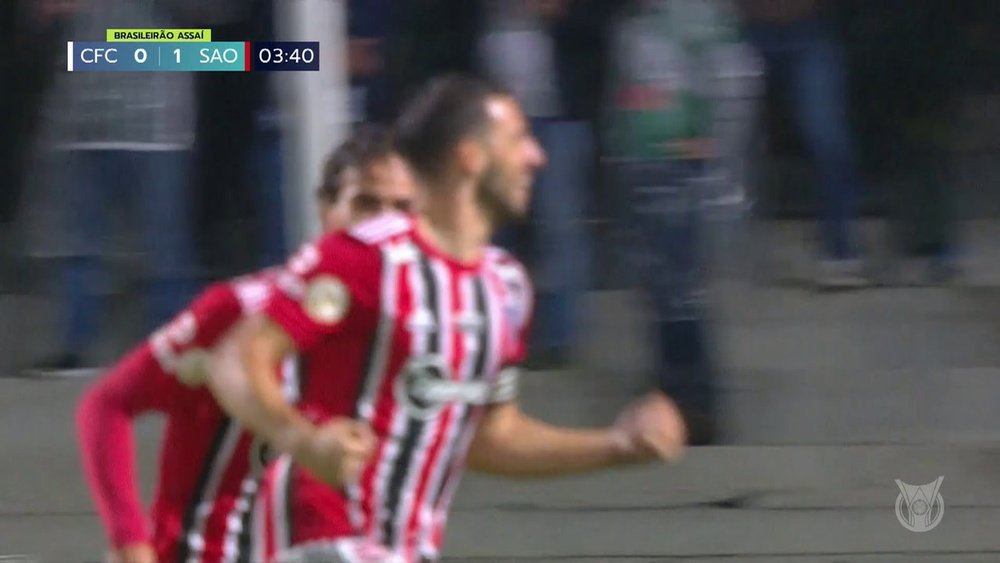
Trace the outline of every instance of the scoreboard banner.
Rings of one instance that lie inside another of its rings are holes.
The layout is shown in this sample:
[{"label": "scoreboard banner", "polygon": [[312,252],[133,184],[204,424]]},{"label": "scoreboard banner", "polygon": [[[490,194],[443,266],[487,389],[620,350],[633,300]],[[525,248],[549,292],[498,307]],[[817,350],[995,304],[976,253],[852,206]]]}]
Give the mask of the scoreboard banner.
[{"label": "scoreboard banner", "polygon": [[319,42],[211,42],[211,30],[205,29],[107,29],[106,42],[86,41],[67,41],[67,72],[167,71],[204,72],[299,71],[319,71],[320,53]]}]

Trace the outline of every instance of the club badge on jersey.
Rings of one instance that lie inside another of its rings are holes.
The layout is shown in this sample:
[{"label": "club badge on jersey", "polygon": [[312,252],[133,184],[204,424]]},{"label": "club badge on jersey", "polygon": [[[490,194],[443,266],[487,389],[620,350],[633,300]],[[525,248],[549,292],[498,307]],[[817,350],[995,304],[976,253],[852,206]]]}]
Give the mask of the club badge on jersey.
[{"label": "club badge on jersey", "polygon": [[331,276],[319,276],[308,283],[304,300],[305,310],[311,319],[317,323],[324,325],[332,325],[342,320],[346,315],[350,306],[350,294],[343,282],[338,278]]}]

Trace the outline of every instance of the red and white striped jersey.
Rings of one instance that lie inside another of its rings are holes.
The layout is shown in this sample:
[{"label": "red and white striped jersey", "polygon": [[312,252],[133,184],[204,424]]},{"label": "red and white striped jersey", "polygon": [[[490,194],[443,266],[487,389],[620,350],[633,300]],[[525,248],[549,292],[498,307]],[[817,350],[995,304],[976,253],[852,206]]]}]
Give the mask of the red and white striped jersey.
[{"label": "red and white striped jersey", "polygon": [[523,267],[504,251],[489,247],[475,263],[460,263],[437,250],[418,233],[410,216],[392,213],[364,223],[350,232],[331,235],[303,247],[289,262],[277,283],[279,288],[264,311],[297,342],[304,367],[300,404],[304,413],[316,422],[337,416],[354,416],[370,423],[378,438],[376,453],[357,484],[341,492],[327,488],[302,471],[293,470],[286,486],[291,490],[287,504],[292,521],[290,542],[296,544],[357,536],[387,547],[406,561],[438,557],[448,509],[465,464],[467,450],[486,405],[512,399],[516,390],[517,367],[523,358],[532,304],[531,287]]},{"label": "red and white striped jersey", "polygon": [[[131,352],[90,388],[81,407],[81,447],[90,484],[112,543],[119,546],[152,538],[159,560],[186,563],[215,563],[248,561],[250,542],[250,509],[265,462],[263,448],[234,421],[225,415],[203,383],[195,364],[241,317],[258,312],[273,289],[273,272],[264,272],[207,287],[186,309]],[[136,485],[131,424],[134,416],[158,411],[167,417],[155,496],[151,512],[153,530],[147,530],[147,521]],[[297,389],[294,359],[282,366],[287,396],[294,401]]]}]

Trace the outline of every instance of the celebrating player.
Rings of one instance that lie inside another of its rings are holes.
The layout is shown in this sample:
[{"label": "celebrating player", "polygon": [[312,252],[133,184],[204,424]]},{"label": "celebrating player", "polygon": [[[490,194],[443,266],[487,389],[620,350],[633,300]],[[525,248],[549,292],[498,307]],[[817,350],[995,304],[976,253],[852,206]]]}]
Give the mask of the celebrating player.
[{"label": "celebrating player", "polygon": [[[121,563],[185,562],[210,563],[246,560],[250,542],[250,510],[264,456],[261,448],[219,409],[210,393],[204,388],[203,359],[207,350],[241,317],[258,309],[271,290],[273,270],[210,286],[184,312],[130,353],[88,390],[80,402],[77,418],[84,468],[112,547],[112,560]],[[386,210],[406,210],[412,204],[414,189],[404,162],[394,151],[387,133],[370,127],[359,132],[328,158],[317,194],[324,231],[333,231]],[[166,414],[167,424],[160,461],[159,481],[149,527],[135,480],[132,418],[150,411]],[[288,400],[295,400],[294,361],[288,360],[282,370]]]},{"label": "celebrating player", "polygon": [[[448,508],[463,468],[510,476],[547,476],[587,471],[656,458],[673,459],[682,452],[685,430],[673,403],[657,392],[630,406],[610,429],[582,430],[555,427],[525,416],[514,401],[532,305],[530,282],[519,262],[487,244],[497,226],[526,213],[533,176],[546,160],[514,98],[472,79],[449,77],[433,81],[403,112],[397,124],[397,145],[415,173],[423,206],[417,215],[389,214],[305,246],[289,260],[262,315],[244,321],[221,342],[210,359],[209,384],[225,409],[280,451],[291,454],[270,467],[260,499],[269,515],[290,515],[290,524],[267,537],[267,549],[281,561],[412,562],[436,559],[440,551]],[[297,409],[284,397],[273,369],[286,355],[300,353],[307,370]]]}]

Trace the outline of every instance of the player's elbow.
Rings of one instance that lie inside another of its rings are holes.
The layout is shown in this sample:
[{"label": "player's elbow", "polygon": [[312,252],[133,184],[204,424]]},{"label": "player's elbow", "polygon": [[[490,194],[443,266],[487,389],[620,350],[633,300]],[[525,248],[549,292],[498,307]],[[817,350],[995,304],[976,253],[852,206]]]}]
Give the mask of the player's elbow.
[{"label": "player's elbow", "polygon": [[237,337],[236,346],[240,361],[251,381],[256,386],[262,385],[265,379],[273,378],[283,358],[292,351],[292,347],[282,331],[264,317],[253,317],[246,320],[240,328],[240,333]]},{"label": "player's elbow", "polygon": [[126,412],[120,401],[116,401],[116,395],[107,383],[107,381],[102,379],[87,388],[77,401],[75,412],[75,425],[78,436],[82,442],[86,442],[89,435],[100,434],[107,425],[110,418],[115,416],[116,412]]},{"label": "player's elbow", "polygon": [[258,395],[267,382],[261,382],[262,378],[273,377],[274,367],[279,364],[282,358],[282,344],[271,332],[266,321],[255,316],[241,321],[226,335],[217,344],[208,358],[207,367],[209,387],[224,406],[237,397],[256,390]]},{"label": "player's elbow", "polygon": [[497,474],[509,474],[506,461],[516,456],[516,452],[518,441],[517,436],[521,413],[515,404],[506,404],[492,407],[477,430],[470,447],[467,462],[468,467],[474,471]]},{"label": "player's elbow", "polygon": [[223,393],[230,386],[235,378],[245,378],[242,352],[247,338],[246,320],[239,322],[225,335],[213,347],[206,360],[205,376],[210,388],[218,396],[220,389]]},{"label": "player's elbow", "polygon": [[95,417],[100,402],[99,391],[97,387],[91,387],[86,389],[76,403],[75,416],[76,427],[78,431],[89,426]]},{"label": "player's elbow", "polygon": [[86,388],[76,403],[75,420],[78,429],[82,429],[94,423],[101,413],[111,408],[114,403],[115,395],[106,377],[98,380]]}]

